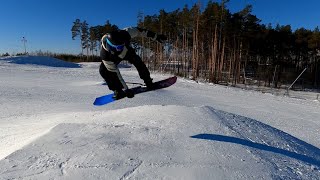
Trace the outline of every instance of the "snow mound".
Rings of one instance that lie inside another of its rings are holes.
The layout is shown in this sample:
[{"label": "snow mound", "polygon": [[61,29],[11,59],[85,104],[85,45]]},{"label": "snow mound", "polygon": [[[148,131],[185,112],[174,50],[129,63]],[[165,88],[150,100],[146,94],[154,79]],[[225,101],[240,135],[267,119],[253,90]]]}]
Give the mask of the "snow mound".
[{"label": "snow mound", "polygon": [[153,105],[107,111],[71,113],[67,115],[58,115],[53,119],[61,119],[51,131],[20,150],[13,153],[0,162],[0,176],[6,179],[20,178],[25,179],[49,179],[53,178],[64,179],[317,179],[320,175],[320,150],[315,147],[288,134],[256,120],[217,110],[207,106],[201,107],[165,106]]},{"label": "snow mound", "polygon": [[74,68],[80,68],[81,66],[81,65],[74,63],[63,61],[59,59],[54,58],[45,56],[16,56],[18,57],[13,57],[1,58],[0,60],[4,60],[10,62],[8,63],[21,64],[26,64],[37,65],[55,67]]}]

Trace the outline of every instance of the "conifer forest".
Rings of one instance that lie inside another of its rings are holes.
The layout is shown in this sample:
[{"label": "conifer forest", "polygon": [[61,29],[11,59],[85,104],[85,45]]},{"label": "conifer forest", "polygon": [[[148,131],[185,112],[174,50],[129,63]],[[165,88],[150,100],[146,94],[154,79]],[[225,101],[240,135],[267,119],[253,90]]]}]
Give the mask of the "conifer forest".
[{"label": "conifer forest", "polygon": [[[320,89],[320,31],[318,27],[312,30],[301,28],[293,30],[290,25],[280,25],[262,24],[260,19],[252,13],[252,6],[248,5],[239,12],[231,13],[226,6],[229,0],[223,0],[219,3],[211,1],[205,5],[198,3],[190,7],[186,6],[171,12],[160,10],[158,14],[148,15],[141,13],[137,13],[137,26],[167,36],[168,40],[162,44],[147,38],[137,38],[133,40],[132,45],[151,71],[167,72],[198,81],[199,80],[218,84],[235,85],[239,84],[252,85],[276,88],[309,89]],[[90,27],[86,22],[76,18],[71,29],[73,39],[80,38],[82,53],[89,62],[92,57],[99,55],[101,37],[106,33],[119,28],[108,20],[102,25]]]}]

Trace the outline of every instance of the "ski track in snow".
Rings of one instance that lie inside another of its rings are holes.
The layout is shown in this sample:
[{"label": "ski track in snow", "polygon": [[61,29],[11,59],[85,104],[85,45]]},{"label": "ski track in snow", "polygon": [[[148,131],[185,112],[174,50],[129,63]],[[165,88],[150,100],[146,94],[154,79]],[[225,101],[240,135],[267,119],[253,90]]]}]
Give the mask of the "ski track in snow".
[{"label": "ski track in snow", "polygon": [[[105,94],[107,87],[103,85],[98,73],[98,63],[82,63],[80,68],[63,68],[54,60],[41,62],[41,66],[29,65],[39,63],[38,59],[30,57],[26,59],[21,58],[17,60],[0,59],[0,119],[0,179],[320,179],[320,145],[318,141],[320,137],[319,102],[293,99],[215,85],[198,84],[181,79],[170,89],[147,93],[106,106],[94,107],[92,103],[95,97]],[[126,81],[141,82],[135,70],[127,69],[123,70]],[[155,80],[162,79],[168,75],[152,74]],[[64,66],[77,67],[70,64]]]}]

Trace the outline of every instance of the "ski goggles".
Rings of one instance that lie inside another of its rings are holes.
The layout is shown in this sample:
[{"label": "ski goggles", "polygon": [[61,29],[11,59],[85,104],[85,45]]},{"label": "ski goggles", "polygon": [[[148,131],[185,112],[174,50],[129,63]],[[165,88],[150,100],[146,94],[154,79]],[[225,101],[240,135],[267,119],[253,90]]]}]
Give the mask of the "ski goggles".
[{"label": "ski goggles", "polygon": [[122,51],[123,50],[125,45],[124,44],[120,45],[115,45],[111,43],[108,39],[106,39],[107,43],[110,47],[112,50],[118,51]]}]

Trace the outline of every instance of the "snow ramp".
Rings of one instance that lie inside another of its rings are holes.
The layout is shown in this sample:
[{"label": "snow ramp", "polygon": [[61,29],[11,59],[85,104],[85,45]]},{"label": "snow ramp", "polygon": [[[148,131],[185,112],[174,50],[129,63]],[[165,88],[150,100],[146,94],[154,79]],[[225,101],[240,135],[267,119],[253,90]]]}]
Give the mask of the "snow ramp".
[{"label": "snow ramp", "polygon": [[12,57],[0,58],[0,60],[4,60],[10,63],[17,64],[21,64],[36,65],[54,67],[73,68],[80,68],[81,66],[81,65],[74,63],[61,60],[56,58],[44,56],[14,56],[16,57]]},{"label": "snow ramp", "polygon": [[320,150],[313,146],[286,133],[253,119],[217,110],[211,107],[160,106],[143,106],[118,110],[74,113],[67,116],[61,116],[61,121],[49,132],[23,148],[11,154],[0,162],[0,179],[135,179],[318,179],[320,175]]}]

